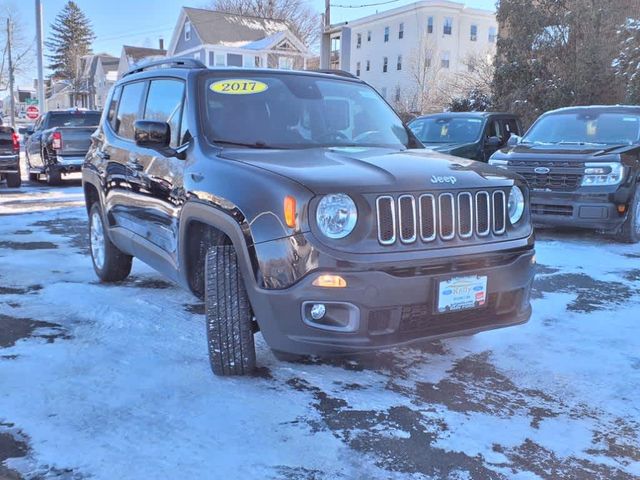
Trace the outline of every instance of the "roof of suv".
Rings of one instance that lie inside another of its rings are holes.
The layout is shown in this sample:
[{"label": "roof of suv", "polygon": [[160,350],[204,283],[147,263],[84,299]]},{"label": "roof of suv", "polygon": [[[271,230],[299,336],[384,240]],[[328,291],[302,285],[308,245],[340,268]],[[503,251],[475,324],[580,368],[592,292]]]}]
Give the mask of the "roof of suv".
[{"label": "roof of suv", "polygon": [[640,114],[640,106],[630,105],[593,105],[589,106],[577,106],[565,107],[549,111],[544,114],[545,115],[560,113],[583,113],[587,112],[600,113],[612,112],[627,113],[636,113]]},{"label": "roof of suv", "polygon": [[469,112],[446,112],[431,114],[423,115],[416,118],[451,118],[462,117],[467,118],[471,117],[484,118],[492,116],[504,116],[517,117],[517,115],[512,113],[504,112],[483,112],[471,111]]}]

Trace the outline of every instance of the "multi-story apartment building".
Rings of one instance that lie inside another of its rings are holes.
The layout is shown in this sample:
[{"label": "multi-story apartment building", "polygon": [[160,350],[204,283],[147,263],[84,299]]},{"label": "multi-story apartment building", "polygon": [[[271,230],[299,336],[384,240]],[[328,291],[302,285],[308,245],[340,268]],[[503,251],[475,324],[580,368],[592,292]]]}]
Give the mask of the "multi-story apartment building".
[{"label": "multi-story apartment building", "polygon": [[472,73],[478,61],[486,62],[494,57],[498,28],[495,12],[467,7],[461,3],[443,0],[423,0],[418,2],[334,26],[331,30],[332,68],[340,68],[358,76],[372,85],[389,101],[413,111],[425,111],[439,108],[437,95],[450,84],[453,76]]}]

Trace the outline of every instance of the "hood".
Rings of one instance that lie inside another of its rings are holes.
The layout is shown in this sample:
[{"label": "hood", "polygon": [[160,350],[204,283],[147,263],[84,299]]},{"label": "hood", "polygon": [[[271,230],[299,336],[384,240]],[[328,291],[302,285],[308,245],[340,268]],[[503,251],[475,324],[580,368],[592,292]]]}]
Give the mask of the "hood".
[{"label": "hood", "polygon": [[551,144],[520,144],[504,149],[498,152],[500,158],[505,157],[512,159],[539,157],[543,159],[546,155],[548,158],[573,156],[578,162],[582,156],[586,160],[596,157],[607,155],[624,153],[629,150],[638,148],[638,146],[622,145],[609,145],[605,146],[588,144],[582,145],[571,144],[567,145]]},{"label": "hood", "polygon": [[512,185],[516,176],[507,171],[482,163],[442,154],[425,149],[400,151],[381,148],[317,148],[297,150],[272,150],[226,149],[221,153],[222,157],[241,162],[273,172],[298,182],[317,194],[342,191],[365,193],[398,192],[476,188],[486,188]]},{"label": "hood", "polygon": [[423,145],[427,148],[434,151],[446,153],[460,148],[470,147],[476,145],[472,142],[466,143],[424,143],[423,141]]}]

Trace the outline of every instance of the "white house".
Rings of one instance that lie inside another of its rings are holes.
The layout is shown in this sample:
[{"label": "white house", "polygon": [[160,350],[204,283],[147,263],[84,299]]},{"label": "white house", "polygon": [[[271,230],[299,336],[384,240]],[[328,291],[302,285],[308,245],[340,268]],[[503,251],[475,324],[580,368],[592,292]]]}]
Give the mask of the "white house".
[{"label": "white house", "polygon": [[498,27],[495,12],[467,7],[461,3],[443,0],[423,0],[418,2],[334,26],[331,30],[332,67],[348,71],[358,76],[372,85],[391,102],[415,103],[425,91],[446,83],[450,75],[471,70],[477,58],[494,58]]},{"label": "white house", "polygon": [[253,68],[258,67],[289,69],[304,69],[307,61],[312,55],[307,48],[289,29],[285,21],[231,14],[212,10],[183,7],[168,48],[168,56],[191,56],[202,61],[209,67],[228,66]]}]

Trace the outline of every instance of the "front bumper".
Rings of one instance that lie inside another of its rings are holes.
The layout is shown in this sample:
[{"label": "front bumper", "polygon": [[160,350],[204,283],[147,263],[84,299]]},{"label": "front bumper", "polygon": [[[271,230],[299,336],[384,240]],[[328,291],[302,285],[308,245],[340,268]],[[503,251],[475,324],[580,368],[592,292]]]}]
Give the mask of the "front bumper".
[{"label": "front bumper", "polygon": [[588,191],[584,188],[574,192],[541,192],[535,191],[531,192],[531,204],[532,220],[535,225],[542,226],[561,226],[612,231],[620,227],[626,218],[625,212],[619,214],[618,205],[627,205],[630,200],[629,194],[624,190],[620,190],[602,191],[598,193]]},{"label": "front bumper", "polygon": [[[394,269],[384,265],[370,265],[366,270],[358,271],[349,270],[311,273],[289,288],[282,290],[253,289],[250,294],[254,311],[264,337],[271,348],[288,353],[318,355],[363,352],[407,343],[419,340],[471,334],[486,330],[525,323],[531,315],[530,292],[534,276],[534,248],[528,247],[479,255],[468,255],[437,261],[414,261],[412,269]],[[435,314],[439,282],[453,277],[470,275],[487,276],[487,304],[480,308],[445,314]],[[322,303],[350,317],[354,330],[349,332],[323,329],[307,323],[309,304]],[[322,288],[311,284],[322,273],[340,274],[347,282],[347,288]]]},{"label": "front bumper", "polygon": [[19,155],[2,155],[0,158],[0,173],[4,174],[11,173],[17,173],[20,171],[20,167],[19,162],[20,162]]}]

